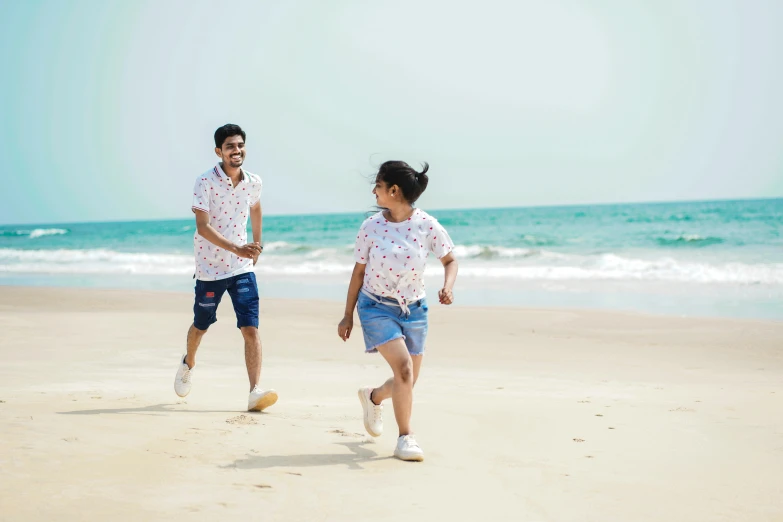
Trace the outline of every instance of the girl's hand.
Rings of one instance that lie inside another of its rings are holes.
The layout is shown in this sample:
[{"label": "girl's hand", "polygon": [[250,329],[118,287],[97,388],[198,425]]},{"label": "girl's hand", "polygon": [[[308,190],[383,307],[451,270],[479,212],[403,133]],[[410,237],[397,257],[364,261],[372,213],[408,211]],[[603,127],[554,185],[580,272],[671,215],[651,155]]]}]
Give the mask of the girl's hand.
[{"label": "girl's hand", "polygon": [[347,341],[349,339],[351,332],[353,328],[353,317],[349,316],[345,316],[340,322],[338,326],[338,335],[343,341]]},{"label": "girl's hand", "polygon": [[454,299],[452,290],[446,288],[442,288],[438,293],[439,301],[441,304],[448,305],[452,304]]}]

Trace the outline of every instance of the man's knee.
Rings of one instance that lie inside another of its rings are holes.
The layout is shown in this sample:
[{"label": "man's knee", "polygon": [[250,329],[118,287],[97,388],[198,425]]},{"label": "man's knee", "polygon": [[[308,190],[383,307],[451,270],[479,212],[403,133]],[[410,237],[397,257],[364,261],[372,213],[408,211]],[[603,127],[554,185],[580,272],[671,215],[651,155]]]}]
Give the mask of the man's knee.
[{"label": "man's knee", "polygon": [[239,328],[244,338],[248,340],[258,340],[259,336],[258,328],[253,326],[244,326]]},{"label": "man's knee", "polygon": [[191,335],[198,336],[196,337],[201,337],[207,333],[209,326],[207,325],[202,328],[201,328],[194,323],[194,324],[191,325],[190,331]]}]

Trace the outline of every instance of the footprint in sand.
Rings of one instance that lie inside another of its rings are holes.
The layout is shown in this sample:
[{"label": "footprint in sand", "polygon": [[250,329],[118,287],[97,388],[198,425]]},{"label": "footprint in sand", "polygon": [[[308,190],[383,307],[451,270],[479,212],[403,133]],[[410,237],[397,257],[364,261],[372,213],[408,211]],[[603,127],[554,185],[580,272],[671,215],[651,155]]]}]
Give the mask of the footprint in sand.
[{"label": "footprint in sand", "polygon": [[329,431],[329,433],[340,434],[341,436],[348,437],[363,437],[363,435],[358,433],[355,433],[347,432],[341,429],[334,429]]},{"label": "footprint in sand", "polygon": [[671,412],[695,412],[695,410],[690,408],[682,407],[678,407],[676,408],[668,410]]},{"label": "footprint in sand", "polygon": [[234,425],[248,425],[257,424],[257,421],[252,417],[248,415],[243,415],[238,416],[227,419],[225,422]]},{"label": "footprint in sand", "polygon": [[185,459],[188,458],[184,455],[180,455],[168,452],[162,452],[165,454],[169,456],[169,458],[176,459]]},{"label": "footprint in sand", "polygon": [[252,487],[262,489],[271,489],[274,488],[270,485],[261,483],[262,484],[247,484],[235,483],[232,485],[240,487]]},{"label": "footprint in sand", "polygon": [[575,442],[582,443],[580,442],[585,442],[585,440],[580,438],[573,438],[573,441]]}]

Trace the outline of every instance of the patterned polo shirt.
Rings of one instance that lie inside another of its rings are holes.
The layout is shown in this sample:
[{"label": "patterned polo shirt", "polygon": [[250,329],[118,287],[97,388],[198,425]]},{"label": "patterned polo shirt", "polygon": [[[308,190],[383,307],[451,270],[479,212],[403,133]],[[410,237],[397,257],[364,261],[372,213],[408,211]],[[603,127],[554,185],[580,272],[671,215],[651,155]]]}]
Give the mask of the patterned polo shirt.
[{"label": "patterned polo shirt", "polygon": [[357,263],[366,264],[363,288],[374,295],[396,299],[400,305],[417,301],[425,297],[424,275],[428,254],[433,253],[439,260],[453,251],[454,245],[448,233],[436,219],[420,209],[416,209],[411,217],[405,221],[398,223],[388,221],[380,212],[365,220],[358,233],[354,251],[354,258]]},{"label": "patterned polo shirt", "polygon": [[[233,243],[243,245],[247,243],[247,225],[250,208],[260,201],[262,182],[258,176],[242,170],[242,180],[234,187],[231,180],[223,171],[220,163],[197,178],[194,188],[192,210],[206,212],[210,218],[210,223],[220,234]],[[253,260],[240,257],[213,244],[199,235],[197,230],[194,236],[194,249],[196,265],[196,279],[210,281],[224,279],[252,271],[253,267]]]}]

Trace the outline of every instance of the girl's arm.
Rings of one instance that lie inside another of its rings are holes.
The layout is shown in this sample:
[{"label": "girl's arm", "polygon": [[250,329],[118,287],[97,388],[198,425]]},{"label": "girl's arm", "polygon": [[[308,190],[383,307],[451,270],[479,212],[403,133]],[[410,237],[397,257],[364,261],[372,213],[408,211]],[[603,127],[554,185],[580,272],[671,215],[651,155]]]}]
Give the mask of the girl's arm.
[{"label": "girl's arm", "polygon": [[440,304],[451,305],[454,299],[452,290],[455,283],[458,271],[458,262],[451,252],[440,259],[444,267],[444,271],[445,271],[443,288],[438,293]]},{"label": "girl's arm", "polygon": [[356,263],[351,277],[346,300],[345,314],[338,326],[338,336],[345,341],[349,338],[353,327],[353,313],[357,303],[359,293],[361,289],[366,269],[366,265],[361,263]]}]

